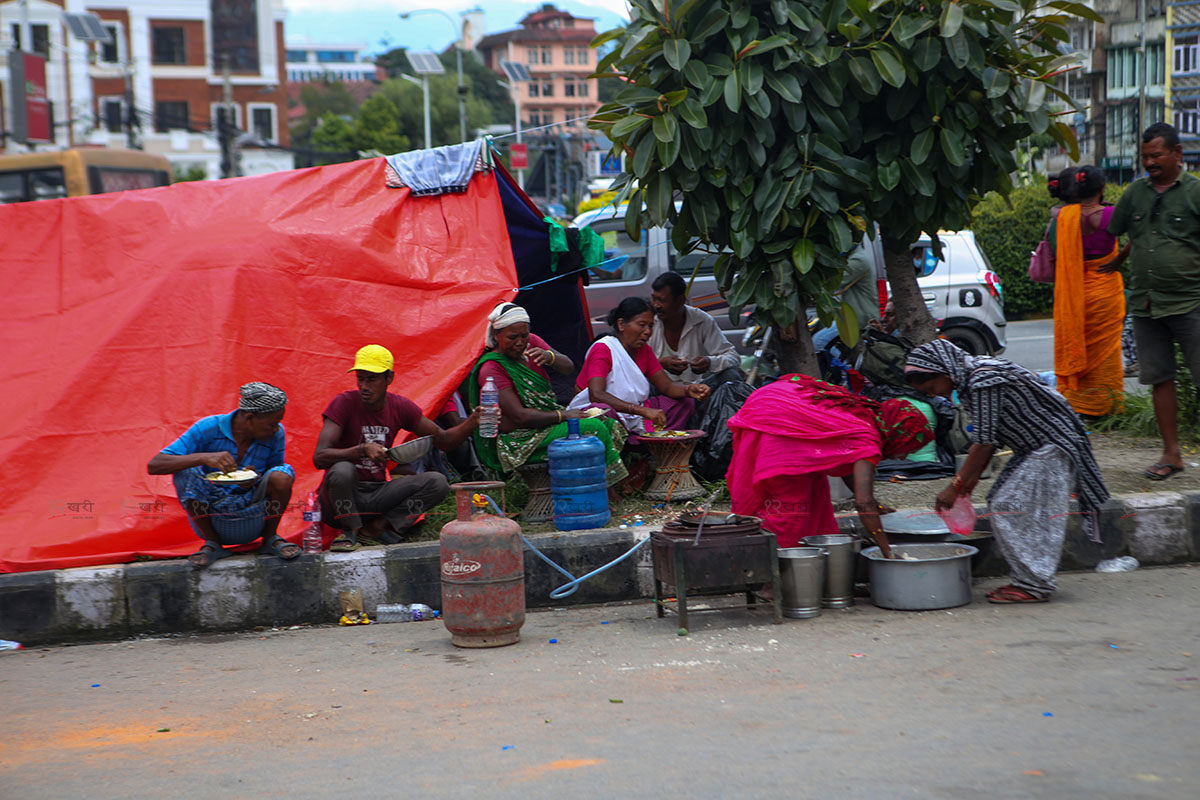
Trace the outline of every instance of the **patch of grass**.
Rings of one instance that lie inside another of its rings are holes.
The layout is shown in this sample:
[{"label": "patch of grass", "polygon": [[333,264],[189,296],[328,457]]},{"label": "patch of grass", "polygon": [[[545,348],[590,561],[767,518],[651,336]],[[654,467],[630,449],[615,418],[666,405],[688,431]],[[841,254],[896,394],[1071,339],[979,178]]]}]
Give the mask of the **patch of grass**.
[{"label": "patch of grass", "polygon": [[[1125,394],[1124,411],[1120,414],[1111,415],[1093,423],[1088,427],[1099,432],[1123,432],[1147,438],[1158,438],[1160,434],[1154,412],[1151,390],[1145,389]],[[1182,353],[1177,349],[1176,353],[1177,365],[1176,388],[1179,406],[1178,410],[1179,434],[1182,442],[1200,443],[1200,392],[1184,364]]]}]

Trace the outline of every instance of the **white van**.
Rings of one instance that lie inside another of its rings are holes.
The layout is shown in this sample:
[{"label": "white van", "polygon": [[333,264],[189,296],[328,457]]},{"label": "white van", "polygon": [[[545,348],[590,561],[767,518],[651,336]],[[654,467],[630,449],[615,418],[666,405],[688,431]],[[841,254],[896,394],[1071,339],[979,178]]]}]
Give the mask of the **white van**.
[{"label": "white van", "polygon": [[[679,273],[686,280],[693,280],[688,303],[712,314],[728,335],[743,328],[729,321],[728,304],[718,289],[714,275],[715,255],[696,253],[680,255],[673,246],[668,228],[656,227],[644,231],[640,242],[633,242],[625,232],[624,206],[614,210],[612,206],[583,213],[572,222],[573,227],[590,226],[606,243],[606,262],[590,272],[590,283],[585,290],[591,318],[599,322],[626,296],[650,297],[653,280],[669,270]],[[1000,281],[969,231],[938,232],[943,247],[941,260],[935,258],[927,236],[913,244],[912,253],[922,295],[942,335],[971,354],[1000,354],[1006,347],[1006,325]],[[887,288],[881,242],[864,239],[874,258],[882,306],[887,302]]]}]

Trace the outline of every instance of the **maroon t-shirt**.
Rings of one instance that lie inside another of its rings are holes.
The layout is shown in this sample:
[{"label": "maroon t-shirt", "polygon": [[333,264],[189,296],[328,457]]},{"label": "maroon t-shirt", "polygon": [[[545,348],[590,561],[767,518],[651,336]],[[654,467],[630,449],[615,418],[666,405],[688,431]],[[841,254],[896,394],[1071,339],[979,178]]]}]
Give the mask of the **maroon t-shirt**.
[{"label": "maroon t-shirt", "polygon": [[[384,408],[377,412],[366,408],[357,390],[349,390],[336,396],[324,411],[323,416],[341,426],[341,435],[331,446],[336,449],[355,447],[366,442],[375,442],[387,448],[391,447],[400,430],[414,431],[423,415],[419,407],[407,398],[389,392],[385,394]],[[363,481],[383,482],[387,480],[386,467],[366,458],[355,461],[359,479]]]}]

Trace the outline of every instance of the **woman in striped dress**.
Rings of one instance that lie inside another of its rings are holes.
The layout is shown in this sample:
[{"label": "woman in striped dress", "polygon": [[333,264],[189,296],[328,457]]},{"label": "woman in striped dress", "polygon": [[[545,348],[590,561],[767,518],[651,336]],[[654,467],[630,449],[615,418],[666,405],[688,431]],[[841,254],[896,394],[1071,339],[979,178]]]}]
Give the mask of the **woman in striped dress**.
[{"label": "woman in striped dress", "polygon": [[973,443],[962,467],[936,499],[936,509],[950,508],[960,495],[970,495],[997,447],[1010,448],[1014,453],[987,496],[995,541],[1012,569],[1012,583],[988,593],[988,601],[1002,604],[1046,602],[1057,587],[1055,576],[1066,532],[1071,493],[1078,497],[1085,532],[1094,541],[1099,541],[1098,509],[1109,497],[1082,423],[1068,402],[1028,370],[1005,359],[970,356],[947,341],[938,340],[913,348],[906,362],[906,380],[919,391],[948,398],[956,389],[974,424]]}]

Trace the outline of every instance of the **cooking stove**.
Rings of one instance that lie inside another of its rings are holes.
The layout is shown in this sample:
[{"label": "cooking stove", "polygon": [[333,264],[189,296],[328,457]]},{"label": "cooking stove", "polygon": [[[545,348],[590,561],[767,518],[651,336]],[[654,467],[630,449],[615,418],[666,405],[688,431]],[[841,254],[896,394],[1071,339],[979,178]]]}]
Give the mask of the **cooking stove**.
[{"label": "cooking stove", "polygon": [[[657,616],[662,618],[668,610],[678,615],[681,627],[687,628],[688,601],[697,597],[744,593],[746,603],[692,611],[722,611],[740,608],[755,609],[760,601],[772,605],[774,624],[783,621],[775,534],[761,530],[761,520],[755,517],[713,512],[684,514],[651,534],[651,542]],[[674,589],[675,602],[669,602],[663,588],[666,584]]]}]

